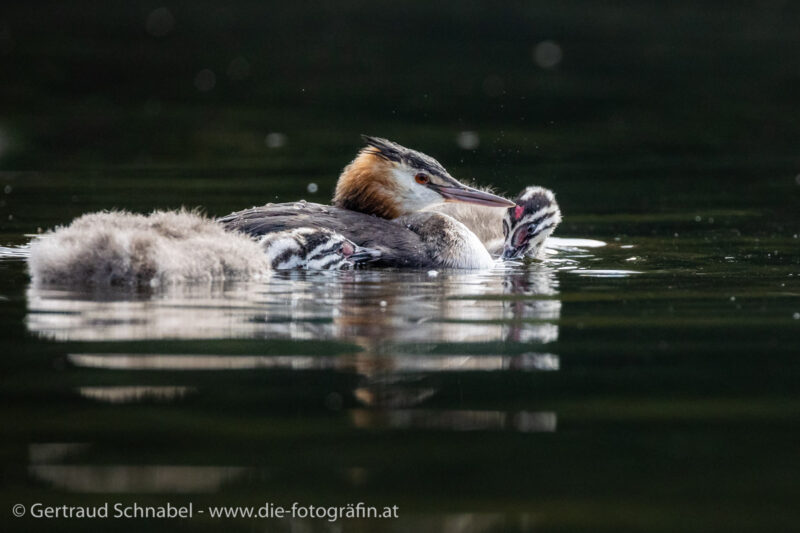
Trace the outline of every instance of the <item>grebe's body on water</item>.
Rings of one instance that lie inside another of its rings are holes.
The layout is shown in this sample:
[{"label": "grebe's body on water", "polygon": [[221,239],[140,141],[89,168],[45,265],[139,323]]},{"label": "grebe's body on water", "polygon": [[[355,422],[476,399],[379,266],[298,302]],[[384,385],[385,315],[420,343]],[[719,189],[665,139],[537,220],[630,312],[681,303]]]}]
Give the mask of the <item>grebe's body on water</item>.
[{"label": "grebe's body on water", "polygon": [[332,206],[304,202],[271,204],[234,213],[218,220],[228,229],[240,231],[253,236],[302,227],[326,228],[340,233],[357,244],[378,250],[382,253],[376,264],[384,266],[413,267],[438,267],[471,269],[488,268],[494,263],[484,245],[463,223],[448,216],[423,210],[444,202],[460,202],[493,207],[514,207],[514,202],[488,192],[466,186],[451,176],[439,162],[429,156],[384,139],[364,136],[367,145],[343,171],[338,180]]},{"label": "grebe's body on water", "polygon": [[359,245],[380,252],[373,264],[380,266],[419,268],[430,268],[437,267],[470,269],[491,268],[493,260],[483,244],[465,225],[450,217],[438,213],[423,211],[406,215],[390,220],[337,207],[299,201],[294,203],[272,204],[235,213],[220,220],[227,229],[240,231],[253,236],[267,236],[273,233],[302,228],[317,228],[330,230],[345,236]]}]

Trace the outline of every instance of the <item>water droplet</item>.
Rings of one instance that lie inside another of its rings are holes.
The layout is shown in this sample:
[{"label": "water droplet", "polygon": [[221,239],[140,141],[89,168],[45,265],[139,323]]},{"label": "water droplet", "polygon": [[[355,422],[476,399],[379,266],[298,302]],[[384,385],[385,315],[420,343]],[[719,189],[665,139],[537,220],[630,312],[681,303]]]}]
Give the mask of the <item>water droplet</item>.
[{"label": "water droplet", "polygon": [[427,272],[428,277],[437,277],[439,274],[439,272],[435,270],[431,270]]},{"label": "water droplet", "polygon": [[457,135],[456,142],[458,146],[462,149],[467,150],[473,150],[477,148],[480,143],[480,139],[477,132],[471,131],[462,131]]},{"label": "water droplet", "polygon": [[534,47],[533,52],[533,58],[535,63],[540,67],[546,69],[551,69],[557,66],[563,59],[563,52],[561,46],[555,42],[550,40],[546,40],[541,42]]},{"label": "water droplet", "polygon": [[696,215],[694,219],[695,221],[696,222],[700,222],[702,221],[702,217],[698,215],[697,216]]},{"label": "water droplet", "polygon": [[736,301],[736,297],[735,296],[731,296],[730,299],[731,303],[732,302]]},{"label": "water droplet", "polygon": [[282,147],[286,144],[287,138],[285,134],[277,132],[270,132],[265,138],[265,145],[269,148],[273,149]]},{"label": "water droplet", "polygon": [[796,312],[792,315],[794,320],[800,320],[800,312]]},{"label": "water droplet", "polygon": [[315,183],[312,182],[307,185],[307,191],[312,194],[316,193],[318,190],[318,185]]},{"label": "water droplet", "polygon": [[388,305],[386,301],[380,301],[380,307],[384,307],[384,308]]},{"label": "water droplet", "polygon": [[174,18],[170,11],[165,7],[160,7],[150,12],[145,23],[145,27],[147,32],[156,37],[162,37],[170,33],[174,26]]},{"label": "water droplet", "polygon": [[4,188],[4,193],[8,195],[9,194],[11,193],[13,189],[11,185],[6,185]]}]

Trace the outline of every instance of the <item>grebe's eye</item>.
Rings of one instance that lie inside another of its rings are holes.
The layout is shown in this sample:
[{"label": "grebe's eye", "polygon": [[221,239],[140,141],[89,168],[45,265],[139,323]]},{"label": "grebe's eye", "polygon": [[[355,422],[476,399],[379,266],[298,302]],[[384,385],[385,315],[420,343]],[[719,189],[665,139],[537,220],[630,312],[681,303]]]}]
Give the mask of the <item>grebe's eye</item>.
[{"label": "grebe's eye", "polygon": [[348,242],[344,242],[346,243],[343,243],[340,249],[342,254],[346,257],[350,257],[355,251],[354,246]]},{"label": "grebe's eye", "polygon": [[419,184],[424,185],[428,184],[430,180],[429,176],[423,173],[417,173],[415,177],[415,181]]}]

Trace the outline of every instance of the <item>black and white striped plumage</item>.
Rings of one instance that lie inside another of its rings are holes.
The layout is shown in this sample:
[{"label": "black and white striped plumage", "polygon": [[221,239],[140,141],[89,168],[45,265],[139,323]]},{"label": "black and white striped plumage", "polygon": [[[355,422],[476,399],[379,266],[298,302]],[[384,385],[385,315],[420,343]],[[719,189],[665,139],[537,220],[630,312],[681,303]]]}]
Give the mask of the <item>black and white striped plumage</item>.
[{"label": "black and white striped plumage", "polygon": [[502,222],[503,226],[504,242],[502,259],[536,258],[540,257],[544,249],[543,244],[561,221],[561,213],[552,191],[538,186],[531,186],[524,189],[515,200],[516,207],[507,209]]},{"label": "black and white striped plumage", "polygon": [[335,270],[352,268],[357,264],[377,259],[380,255],[380,251],[360,247],[340,234],[324,228],[304,227],[267,234],[258,239],[267,257],[272,270],[304,269],[313,270]]}]

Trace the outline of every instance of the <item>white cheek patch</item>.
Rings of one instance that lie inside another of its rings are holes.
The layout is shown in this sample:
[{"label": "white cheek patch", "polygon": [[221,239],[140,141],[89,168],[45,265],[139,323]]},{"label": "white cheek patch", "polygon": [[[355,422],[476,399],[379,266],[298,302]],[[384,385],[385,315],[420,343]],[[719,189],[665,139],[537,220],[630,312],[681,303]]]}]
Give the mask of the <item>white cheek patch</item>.
[{"label": "white cheek patch", "polygon": [[429,206],[438,204],[444,201],[443,197],[426,186],[416,183],[415,176],[410,169],[400,167],[396,167],[391,170],[400,189],[399,195],[406,211],[419,211]]}]

